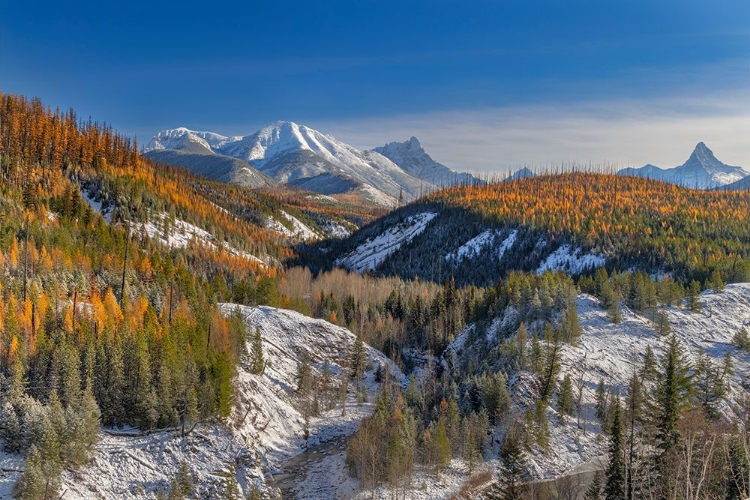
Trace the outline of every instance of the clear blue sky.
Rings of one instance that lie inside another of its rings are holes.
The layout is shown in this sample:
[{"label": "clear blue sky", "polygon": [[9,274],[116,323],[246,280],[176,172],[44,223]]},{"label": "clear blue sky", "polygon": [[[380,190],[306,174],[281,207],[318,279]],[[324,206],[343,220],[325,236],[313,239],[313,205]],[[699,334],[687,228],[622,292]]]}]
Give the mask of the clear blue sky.
[{"label": "clear blue sky", "polygon": [[80,115],[109,123],[144,143],[160,129],[182,126],[233,135],[251,133],[266,123],[281,119],[304,123],[364,148],[417,135],[432,155],[454,168],[485,170],[498,166],[561,160],[665,163],[668,167],[685,161],[696,141],[704,139],[720,159],[750,168],[750,2],[745,0],[681,1],[439,1],[217,2],[45,2],[4,0],[0,5],[0,90],[39,97],[49,105],[76,109]]}]

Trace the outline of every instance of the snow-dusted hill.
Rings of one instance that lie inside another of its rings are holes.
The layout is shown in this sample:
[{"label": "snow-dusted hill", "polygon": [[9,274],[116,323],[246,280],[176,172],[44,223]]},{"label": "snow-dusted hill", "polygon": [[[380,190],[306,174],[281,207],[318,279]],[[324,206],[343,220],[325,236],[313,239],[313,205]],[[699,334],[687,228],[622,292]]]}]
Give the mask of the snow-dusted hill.
[{"label": "snow-dusted hill", "polygon": [[[622,322],[613,324],[597,299],[588,295],[580,295],[577,300],[577,310],[582,334],[576,347],[563,343],[561,368],[559,382],[569,373],[574,382],[582,376],[585,383],[580,429],[575,417],[569,417],[566,424],[561,424],[553,408],[549,406],[547,410],[551,433],[548,453],[536,451],[530,454],[530,466],[537,479],[560,477],[581,465],[607,453],[608,439],[601,439],[599,423],[595,415],[595,392],[599,379],[620,396],[625,397],[627,382],[634,368],[642,365],[647,346],[651,347],[658,360],[668,337],[658,335],[649,320],[624,308],[622,312]],[[680,307],[671,307],[666,310],[671,328],[685,349],[690,360],[694,362],[702,349],[715,363],[720,364],[727,351],[731,354],[735,372],[729,379],[729,390],[720,410],[728,419],[735,419],[734,410],[737,401],[747,390],[750,379],[750,353],[740,351],[731,345],[731,338],[741,328],[750,324],[750,283],[727,285],[722,293],[703,292],[700,297],[703,312],[693,313]],[[530,384],[530,374],[523,372],[511,381],[511,394],[521,416],[526,400],[524,395]],[[469,325],[447,350],[446,358],[455,357],[467,348],[465,344],[473,325]],[[487,333],[492,337],[504,319],[500,316]]]},{"label": "snow-dusted hill", "polygon": [[439,187],[448,187],[463,184],[484,184],[484,182],[470,174],[456,172],[432,159],[426,152],[416,137],[412,137],[406,142],[391,142],[381,147],[377,147],[373,150],[383,155],[410,174],[425,181],[431,185]]},{"label": "snow-dusted hill", "polygon": [[418,214],[410,217],[380,234],[367,240],[352,251],[336,259],[336,265],[349,269],[363,272],[376,269],[384,260],[401,248],[401,246],[409,242],[424,231],[427,225],[437,214],[432,212]]},{"label": "snow-dusted hill", "polygon": [[[283,183],[292,183],[319,191],[324,194],[359,193],[364,186],[378,191],[378,195],[364,196],[364,200],[392,207],[401,196],[408,201],[435,188],[431,183],[413,175],[376,151],[360,150],[337,140],[333,137],[296,123],[280,121],[269,125],[255,133],[247,136],[226,137],[208,132],[196,132],[181,128],[159,132],[144,149],[145,154],[156,157],[164,157],[164,151],[173,150],[194,153],[211,153],[240,159],[253,168]],[[305,183],[301,181],[312,178],[328,180],[323,187],[320,181]],[[193,166],[205,173],[205,168]]]},{"label": "snow-dusted hill", "polygon": [[[262,376],[251,373],[248,360],[240,365],[236,383],[236,406],[227,422],[201,424],[184,439],[177,431],[158,432],[148,435],[131,436],[112,430],[102,433],[90,463],[75,473],[65,472],[62,479],[66,499],[92,499],[111,498],[130,499],[155,498],[159,489],[168,488],[182,460],[188,464],[197,491],[196,498],[219,498],[232,467],[242,491],[247,495],[255,485],[268,491],[274,487],[274,475],[286,469],[288,461],[301,454],[325,448],[327,443],[343,443],[342,438],[354,432],[363,416],[372,412],[379,385],[374,379],[378,367],[389,366],[396,382],[402,382],[403,374],[378,351],[366,346],[367,370],[363,382],[368,394],[368,402],[358,403],[354,382],[350,383],[344,415],[340,405],[311,418],[306,425],[296,393],[298,363],[305,352],[310,357],[314,373],[322,375],[324,361],[329,363],[332,381],[337,387],[342,377],[348,377],[347,365],[355,343],[355,336],[349,331],[321,320],[312,319],[295,312],[267,307],[249,307],[224,303],[221,307],[223,314],[239,313],[246,323],[250,339],[256,327],[260,329],[264,355],[268,363]],[[306,477],[306,488],[327,483],[331,478],[329,469],[316,471],[312,469],[296,479],[301,482]],[[335,462],[335,470],[344,471],[344,454],[341,450],[327,456]],[[11,483],[0,481],[0,499],[10,494]],[[17,458],[0,456],[3,465],[17,466]]]},{"label": "snow-dusted hill", "polygon": [[668,169],[662,169],[650,164],[640,168],[626,168],[619,171],[618,175],[640,176],[693,188],[704,189],[709,189],[734,183],[750,176],[750,172],[745,171],[740,167],[726,165],[717,159],[712,152],[703,142],[699,142],[689,158],[683,165]]}]

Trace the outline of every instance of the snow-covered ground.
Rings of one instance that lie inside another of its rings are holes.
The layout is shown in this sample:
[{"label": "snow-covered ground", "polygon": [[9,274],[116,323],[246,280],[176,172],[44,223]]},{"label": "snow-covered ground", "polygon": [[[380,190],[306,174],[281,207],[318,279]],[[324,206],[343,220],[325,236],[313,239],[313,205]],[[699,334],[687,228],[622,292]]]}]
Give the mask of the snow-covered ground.
[{"label": "snow-covered ground", "polygon": [[[379,351],[367,347],[368,371],[365,380],[369,401],[359,405],[351,383],[344,417],[339,406],[305,422],[295,397],[297,363],[305,351],[310,355],[314,369],[319,372],[327,359],[334,380],[339,380],[356,338],[345,329],[289,311],[265,307],[251,307],[222,304],[224,315],[238,310],[246,322],[250,334],[260,327],[265,358],[270,361],[263,375],[252,375],[246,362],[241,363],[237,380],[237,406],[226,424],[208,423],[184,438],[174,431],[135,437],[102,433],[91,462],[75,474],[67,470],[62,477],[66,499],[130,498],[155,498],[158,488],[165,488],[175,475],[181,459],[187,461],[201,498],[215,498],[222,489],[231,465],[235,466],[239,485],[248,493],[251,484],[272,485],[274,473],[293,482],[295,498],[370,498],[370,491],[360,491],[358,481],[349,477],[345,465],[345,437],[355,431],[362,417],[372,412],[378,388],[374,377],[378,365],[389,365],[397,380],[403,382],[402,376]],[[550,425],[549,451],[530,453],[529,464],[537,479],[558,477],[606,454],[606,439],[599,438],[599,425],[595,416],[595,388],[600,378],[621,396],[634,366],[640,366],[648,345],[659,358],[666,339],[655,332],[649,320],[623,308],[621,324],[612,324],[596,299],[584,294],[576,300],[582,334],[577,346],[563,345],[560,381],[567,372],[575,381],[582,373],[585,383],[580,429],[574,416],[562,425],[552,408],[547,408]],[[729,341],[742,326],[750,324],[750,283],[727,285],[722,293],[705,292],[699,296],[703,311],[697,314],[673,306],[666,310],[671,328],[694,361],[701,349],[717,363],[727,352],[731,353],[735,370],[722,411],[728,417],[750,376],[750,354],[736,350]],[[405,497],[418,499],[447,498],[469,478],[465,463],[455,459],[447,470],[438,476],[419,467]],[[10,498],[12,484],[18,477],[17,472],[0,473],[0,499]],[[524,374],[511,381],[513,397],[522,399],[528,376]],[[22,463],[18,457],[0,454],[0,469],[18,469]],[[447,351],[455,356],[461,351],[469,336],[470,325]],[[496,442],[484,467],[494,470],[498,466]],[[375,499],[391,498],[392,491],[384,484],[374,492]],[[487,334],[502,326],[503,319],[496,319]],[[298,473],[289,479],[289,471]]]},{"label": "snow-covered ground", "polygon": [[[324,362],[328,360],[335,385],[348,372],[342,365],[349,361],[356,337],[349,331],[321,320],[312,319],[295,312],[267,307],[250,307],[223,303],[222,312],[227,315],[237,311],[244,317],[251,338],[256,327],[260,328],[264,355],[269,364],[262,375],[252,374],[247,360],[240,365],[236,383],[237,399],[232,415],[225,423],[206,423],[184,438],[174,431],[134,437],[116,431],[102,432],[90,463],[75,473],[67,471],[62,476],[66,499],[120,498],[125,499],[155,498],[159,489],[167,488],[183,459],[188,465],[200,498],[218,498],[223,488],[231,466],[236,467],[236,476],[242,490],[247,494],[253,484],[267,488],[274,485],[273,475],[281,472],[290,459],[331,442],[339,444],[356,430],[362,417],[373,411],[379,388],[374,376],[379,367],[389,366],[396,382],[403,383],[403,374],[381,353],[366,345],[367,369],[363,382],[368,394],[367,402],[359,403],[353,381],[349,386],[344,416],[340,406],[323,412],[306,424],[295,393],[297,365],[304,351],[311,356],[314,371],[320,373]],[[329,471],[318,466],[306,474],[312,484],[324,484],[332,479]],[[0,475],[0,498],[9,497],[12,486],[19,474]],[[19,457],[0,455],[0,464],[4,468],[18,467]],[[343,450],[340,454],[343,466]]]},{"label": "snow-covered ground", "polygon": [[269,217],[267,228],[275,231],[292,238],[299,238],[305,240],[312,240],[319,239],[320,235],[295,217],[280,209],[279,214],[292,224],[292,229],[290,229],[280,222],[272,217]]},{"label": "snow-covered ground", "polygon": [[498,230],[486,230],[465,243],[454,252],[445,256],[446,261],[453,261],[460,263],[467,259],[471,260],[483,253],[495,249],[495,253],[498,259],[502,259],[506,251],[512,247],[516,240],[517,234],[517,230],[511,231],[503,240],[499,240],[505,232]]},{"label": "snow-covered ground", "polygon": [[[632,375],[634,367],[641,367],[647,346],[651,346],[658,360],[667,338],[658,334],[649,320],[624,308],[621,323],[613,324],[596,299],[583,294],[577,301],[577,309],[583,333],[577,347],[564,345],[562,351],[562,367],[559,380],[569,373],[574,382],[583,374],[585,385],[583,399],[582,426],[585,430],[578,428],[575,417],[569,418],[567,425],[561,425],[552,408],[548,409],[551,433],[549,452],[532,454],[530,462],[538,478],[551,478],[563,475],[575,467],[607,453],[607,440],[598,437],[600,429],[595,413],[595,390],[600,378],[617,393],[624,397],[628,378]],[[731,353],[736,373],[730,377],[728,395],[722,406],[722,413],[732,419],[732,407],[741,394],[748,394],[742,386],[750,381],[750,354],[741,352],[731,345],[731,337],[744,325],[750,324],[750,283],[728,285],[720,294],[705,292],[699,296],[704,312],[692,313],[685,309],[673,307],[667,309],[671,329],[685,348],[689,359],[695,362],[701,349],[717,363],[721,363],[726,351]]]},{"label": "snow-covered ground", "polygon": [[336,265],[360,272],[373,270],[389,256],[395,252],[403,245],[409,242],[424,231],[427,225],[438,214],[430,212],[410,216],[402,222],[388,229],[379,235],[366,241],[351,252],[335,260]]},{"label": "snow-covered ground", "polygon": [[[148,222],[134,224],[131,228],[131,235],[145,234],[162,245],[171,248],[185,248],[192,240],[207,246],[212,249],[218,251],[220,245],[216,238],[209,232],[191,223],[178,219],[168,223],[168,231],[165,231],[165,220],[170,216],[166,213],[157,213],[150,216]],[[225,243],[220,243],[224,250],[230,254],[265,265],[267,265],[263,260],[249,253],[233,247]],[[85,190],[83,196],[86,202],[96,211],[102,214],[106,221],[111,223],[111,208],[102,212],[102,203],[94,200]]]},{"label": "snow-covered ground", "polygon": [[582,253],[580,248],[571,249],[570,245],[562,245],[552,253],[542,262],[537,270],[540,274],[548,270],[563,270],[571,274],[577,274],[587,270],[605,266],[606,262],[604,256],[592,253]]}]

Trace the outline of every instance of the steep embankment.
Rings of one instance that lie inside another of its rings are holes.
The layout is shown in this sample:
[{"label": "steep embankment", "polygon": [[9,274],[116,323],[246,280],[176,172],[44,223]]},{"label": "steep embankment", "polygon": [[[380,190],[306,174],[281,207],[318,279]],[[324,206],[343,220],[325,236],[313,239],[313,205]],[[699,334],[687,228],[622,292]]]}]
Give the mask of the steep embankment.
[{"label": "steep embankment", "polygon": [[[249,357],[240,365],[236,383],[236,405],[228,422],[200,424],[184,438],[177,429],[135,436],[138,431],[103,430],[90,464],[76,473],[65,473],[63,479],[64,498],[77,499],[122,498],[155,498],[159,489],[167,490],[182,461],[188,464],[198,498],[214,498],[223,491],[233,468],[241,491],[248,494],[254,486],[271,490],[275,483],[273,476],[291,468],[286,464],[309,449],[321,450],[332,443],[336,449],[357,427],[362,416],[370,413],[379,385],[375,380],[377,369],[389,365],[398,378],[400,374],[380,352],[365,346],[368,368],[362,382],[368,394],[366,402],[359,403],[354,381],[349,384],[345,406],[342,412],[340,385],[342,378],[349,377],[348,365],[355,345],[355,337],[351,332],[323,321],[311,319],[295,312],[267,307],[251,307],[224,304],[221,309],[226,316],[238,311],[247,323],[249,340],[256,328],[260,329],[264,356],[267,364],[263,375],[252,374]],[[312,416],[305,422],[304,400],[296,393],[298,365],[305,354],[309,356],[319,392],[317,396],[321,411],[319,416]],[[330,394],[324,391],[323,371],[326,361],[330,369]],[[308,478],[312,485],[328,477],[324,470],[316,477]],[[343,451],[334,458],[343,471]],[[291,484],[305,479],[305,473],[293,478]],[[287,494],[291,482],[287,479],[284,486]],[[10,492],[0,490],[0,499]]]}]

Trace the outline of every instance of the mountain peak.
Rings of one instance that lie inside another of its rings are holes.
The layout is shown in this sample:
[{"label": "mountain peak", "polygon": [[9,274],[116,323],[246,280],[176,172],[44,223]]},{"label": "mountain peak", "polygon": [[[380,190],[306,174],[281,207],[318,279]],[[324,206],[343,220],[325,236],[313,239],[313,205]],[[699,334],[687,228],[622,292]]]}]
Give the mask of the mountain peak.
[{"label": "mountain peak", "polygon": [[682,165],[669,169],[662,169],[650,164],[638,169],[628,168],[620,171],[620,175],[633,175],[651,178],[694,188],[709,189],[733,183],[748,176],[748,172],[744,171],[742,168],[725,164],[716,158],[713,152],[701,141],[695,147],[687,161]]},{"label": "mountain peak", "polygon": [[688,162],[692,160],[696,160],[705,166],[705,165],[710,164],[720,163],[718,159],[714,155],[712,151],[703,142],[699,142],[692,153]]}]

